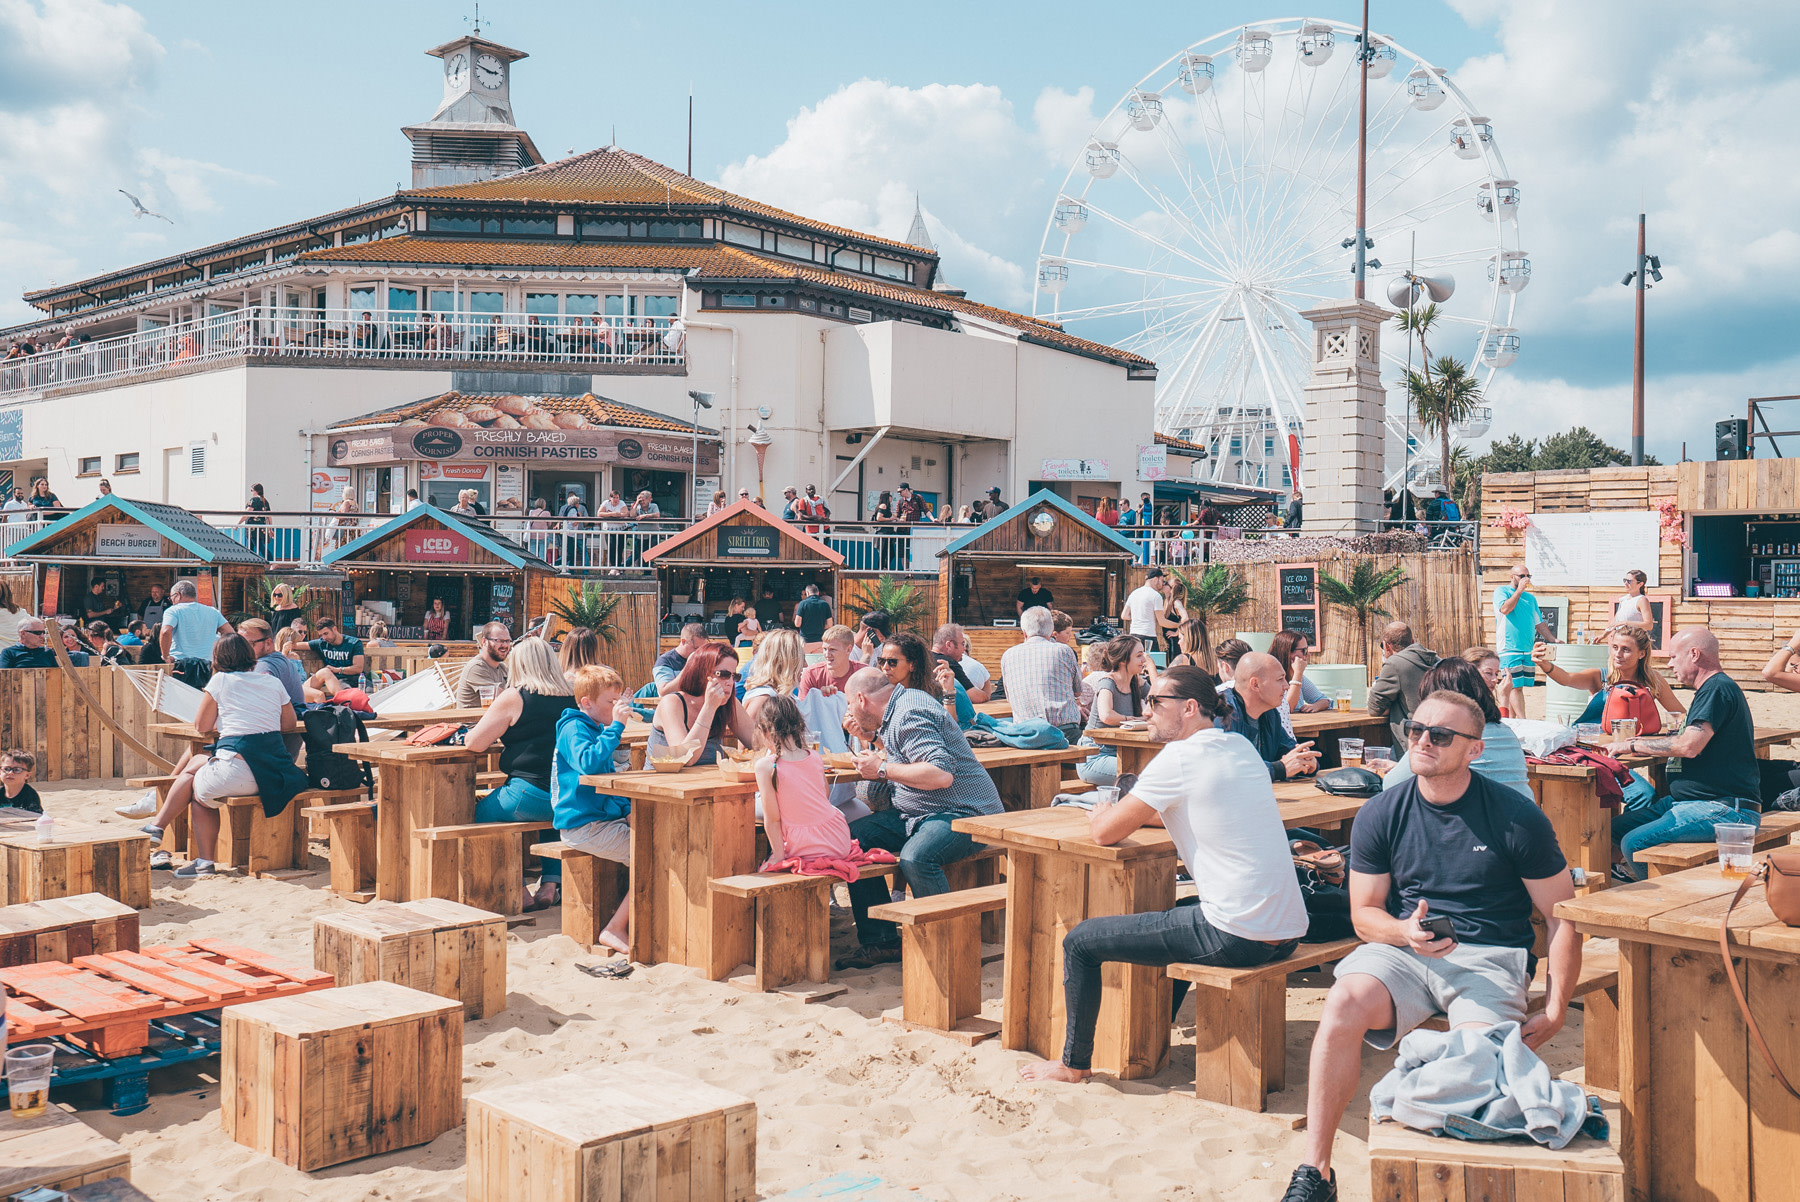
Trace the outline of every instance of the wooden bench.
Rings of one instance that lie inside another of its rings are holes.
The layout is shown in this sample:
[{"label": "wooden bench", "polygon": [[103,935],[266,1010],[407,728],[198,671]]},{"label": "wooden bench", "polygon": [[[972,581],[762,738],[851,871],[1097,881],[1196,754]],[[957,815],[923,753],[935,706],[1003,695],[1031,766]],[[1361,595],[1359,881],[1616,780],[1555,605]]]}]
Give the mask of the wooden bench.
[{"label": "wooden bench", "polygon": [[[1635,858],[1647,866],[1648,876],[1654,877],[1715,862],[1718,854],[1716,841],[1660,844],[1637,852]],[[1792,835],[1800,834],[1800,811],[1767,811],[1762,816],[1755,843],[1755,850],[1760,851],[1788,843]]]},{"label": "wooden bench", "polygon": [[946,1033],[971,1046],[1000,1033],[1000,1023],[977,1017],[981,1003],[980,982],[982,963],[980,928],[982,917],[1002,910],[1006,902],[1007,884],[1000,883],[871,907],[869,916],[901,925],[903,954],[902,1007],[899,1017],[883,1016],[911,1029],[925,1029]]},{"label": "wooden bench", "polygon": [[[256,795],[220,799],[220,829],[213,859],[220,865],[241,869],[251,873],[307,867],[310,806],[319,802],[326,805],[361,798],[365,791],[359,788],[342,790],[307,789],[296,795],[282,813],[271,820],[262,813],[260,799]],[[158,849],[196,859],[197,853],[187,812],[169,825]],[[129,777],[128,786],[156,790],[159,811],[177,775]]]},{"label": "wooden bench", "polygon": [[370,800],[308,807],[302,811],[306,817],[323,821],[327,825],[330,871],[330,891],[345,899],[357,903],[367,903],[375,897],[376,865],[376,803]]},{"label": "wooden bench", "polygon": [[485,771],[476,773],[475,782],[475,787],[478,792],[491,791],[498,788],[505,783],[507,777],[506,773],[495,771]]},{"label": "wooden bench", "polygon": [[[951,893],[991,886],[999,882],[1006,862],[1004,850],[998,847],[982,846],[973,854],[943,866]],[[1000,944],[1004,937],[1004,906],[984,912],[980,915],[980,944]]]},{"label": "wooden bench", "polygon": [[[788,988],[802,981],[821,983],[828,981],[830,962],[829,911],[831,888],[841,879],[833,876],[810,876],[788,873],[750,873],[711,880],[712,891],[753,902],[755,947],[752,972],[730,978],[732,985],[761,992],[778,991],[804,1001],[819,1001],[842,994],[844,986]],[[898,864],[863,865],[858,880],[895,876]]]},{"label": "wooden bench", "polygon": [[1368,1149],[1373,1199],[1478,1199],[1509,1202],[1548,1199],[1588,1202],[1626,1198],[1623,1162],[1619,1152],[1607,1142],[1580,1135],[1563,1149],[1554,1150],[1521,1137],[1490,1142],[1438,1137],[1388,1121],[1369,1124]]},{"label": "wooden bench", "polygon": [[[551,822],[492,822],[416,828],[411,832],[415,842],[426,844],[448,844],[456,849],[456,896],[448,899],[479,909],[510,916],[521,912],[523,887],[523,835],[554,828]],[[419,850],[428,856],[432,849],[428,846]]]},{"label": "wooden bench", "polygon": [[557,860],[562,864],[561,901],[562,932],[587,950],[598,950],[599,934],[629,892],[628,865],[590,854],[559,841],[539,842],[527,849],[532,855]]},{"label": "wooden bench", "polygon": [[1350,937],[1331,941],[1300,944],[1289,957],[1251,968],[1232,968],[1182,963],[1168,965],[1167,976],[1194,985],[1196,1049],[1196,1097],[1254,1111],[1264,1111],[1267,1094],[1285,1088],[1286,987],[1288,974],[1340,960],[1362,942]]}]

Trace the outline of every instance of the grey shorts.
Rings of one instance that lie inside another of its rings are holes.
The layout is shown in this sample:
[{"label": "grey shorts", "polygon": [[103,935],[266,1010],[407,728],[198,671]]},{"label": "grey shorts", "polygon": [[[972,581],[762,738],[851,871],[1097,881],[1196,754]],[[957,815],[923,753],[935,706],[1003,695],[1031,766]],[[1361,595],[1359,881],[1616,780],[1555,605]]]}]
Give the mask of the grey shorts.
[{"label": "grey shorts", "polygon": [[1439,1012],[1446,1013],[1451,1027],[1475,1023],[1490,1025],[1525,1019],[1529,984],[1528,949],[1460,944],[1442,959],[1427,958],[1409,949],[1386,944],[1363,944],[1340,961],[1333,976],[1340,979],[1350,974],[1366,974],[1379,980],[1392,998],[1397,1024],[1391,1029],[1369,1031],[1364,1041],[1378,1050],[1389,1050],[1404,1035]]}]

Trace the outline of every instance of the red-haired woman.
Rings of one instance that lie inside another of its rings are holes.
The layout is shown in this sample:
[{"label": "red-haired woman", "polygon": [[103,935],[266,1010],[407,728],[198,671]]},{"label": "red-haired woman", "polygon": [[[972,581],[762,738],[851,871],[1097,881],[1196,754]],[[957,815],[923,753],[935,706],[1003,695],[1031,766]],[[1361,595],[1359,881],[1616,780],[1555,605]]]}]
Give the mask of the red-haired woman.
[{"label": "red-haired woman", "polygon": [[711,764],[717,761],[721,736],[728,728],[745,747],[753,746],[753,723],[736,694],[738,659],[732,648],[710,642],[689,657],[672,690],[657,703],[646,754],[651,758],[667,758],[670,749],[695,740],[687,758],[688,765]]}]

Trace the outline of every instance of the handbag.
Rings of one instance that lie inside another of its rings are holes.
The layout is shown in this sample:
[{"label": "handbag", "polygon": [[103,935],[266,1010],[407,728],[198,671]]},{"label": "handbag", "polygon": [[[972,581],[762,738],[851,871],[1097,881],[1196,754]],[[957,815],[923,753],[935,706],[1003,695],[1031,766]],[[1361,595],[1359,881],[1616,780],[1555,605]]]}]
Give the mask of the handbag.
[{"label": "handbag", "polygon": [[1751,1037],[1774,1077],[1790,1096],[1800,1101],[1800,1092],[1788,1079],[1776,1062],[1749,1008],[1745,992],[1731,959],[1728,924],[1732,911],[1759,879],[1765,883],[1765,900],[1777,919],[1790,927],[1800,927],[1800,849],[1783,849],[1770,853],[1765,863],[1759,865],[1741,883],[1721,920],[1719,935],[1719,944],[1726,975]]},{"label": "handbag", "polygon": [[1351,918],[1345,858],[1341,850],[1324,846],[1310,839],[1295,839],[1290,842],[1290,851],[1302,897],[1308,916],[1307,942],[1324,942],[1354,935],[1354,925]]},{"label": "handbag", "polygon": [[409,745],[422,746],[438,745],[451,742],[457,734],[465,729],[461,724],[448,722],[432,724],[413,733],[406,741]]}]

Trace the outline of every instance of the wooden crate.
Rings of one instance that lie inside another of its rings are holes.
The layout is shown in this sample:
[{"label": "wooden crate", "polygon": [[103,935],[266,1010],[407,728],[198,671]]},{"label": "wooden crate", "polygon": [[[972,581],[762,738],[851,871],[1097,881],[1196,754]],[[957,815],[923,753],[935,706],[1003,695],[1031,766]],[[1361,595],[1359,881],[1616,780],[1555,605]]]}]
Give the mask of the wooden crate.
[{"label": "wooden crate", "polygon": [[444,899],[427,898],[405,903],[372,902],[365,908],[315,917],[313,925],[314,966],[334,975],[340,986],[372,981],[388,981],[464,1003],[465,1019],[478,1020],[505,1009],[506,993],[505,917]]},{"label": "wooden crate", "polygon": [[1622,1158],[1610,1144],[1580,1135],[1563,1150],[1554,1150],[1522,1138],[1487,1143],[1432,1136],[1388,1121],[1370,1124],[1369,1138],[1372,1196],[1375,1202],[1416,1202],[1423,1199],[1481,1199],[1485,1202],[1536,1202],[1545,1198],[1562,1202],[1621,1202],[1625,1197]]},{"label": "wooden crate", "polygon": [[546,1080],[540,1078],[480,1092],[468,1098],[467,1202],[747,1202],[755,1197],[756,1107],[750,1100],[649,1064],[640,1062],[605,1066]]},{"label": "wooden crate", "polygon": [[289,998],[229,1007],[222,1016],[221,1116],[223,1131],[235,1141],[306,1171],[428,1142],[461,1123],[461,1044],[464,1010],[459,1003],[389,982],[376,981]]},{"label": "wooden crate", "polygon": [[0,1113],[0,1197],[9,1197],[38,1186],[66,1189],[112,1177],[130,1178],[130,1152],[118,1143],[103,1136],[57,1106],[51,1105],[41,1117],[20,1121],[7,1112]]},{"label": "wooden crate", "polygon": [[0,968],[46,961],[68,962],[79,956],[139,950],[139,921],[136,909],[96,892],[55,899],[0,907]]},{"label": "wooden crate", "polygon": [[12,831],[0,832],[0,905],[11,905],[96,892],[140,910],[151,905],[149,859],[151,838],[131,828],[80,822],[58,821],[53,842],[39,843],[34,832]]}]

